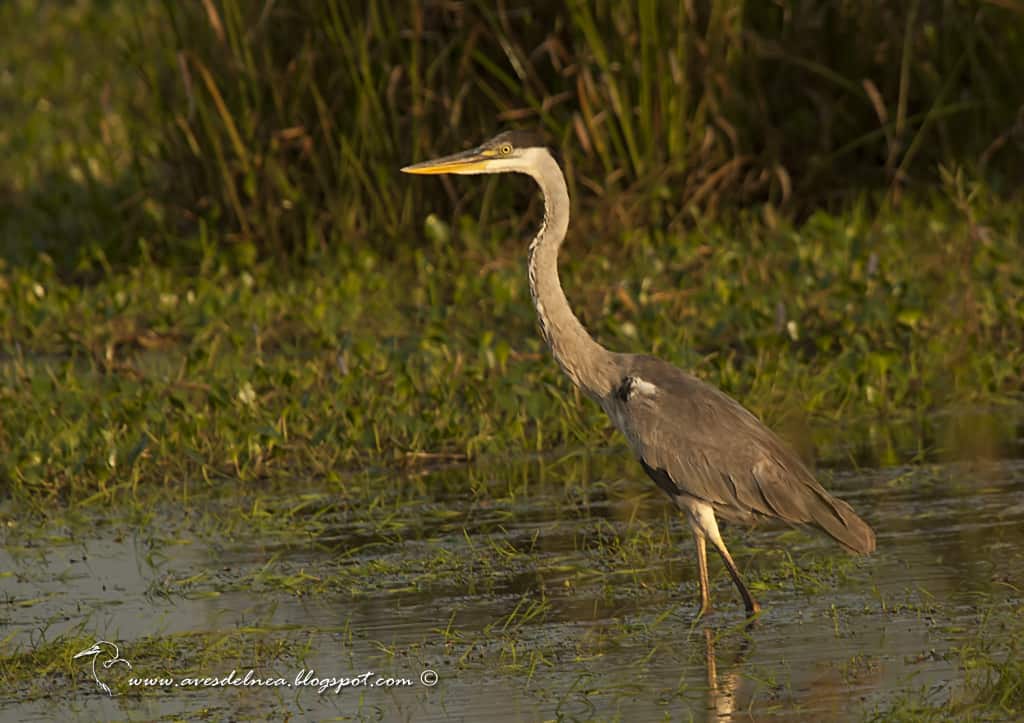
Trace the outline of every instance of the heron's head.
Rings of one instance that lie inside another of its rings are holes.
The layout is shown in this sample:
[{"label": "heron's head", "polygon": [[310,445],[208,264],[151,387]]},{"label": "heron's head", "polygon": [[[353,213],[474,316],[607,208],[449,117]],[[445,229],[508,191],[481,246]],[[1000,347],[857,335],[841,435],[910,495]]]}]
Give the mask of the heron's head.
[{"label": "heron's head", "polygon": [[512,172],[532,173],[547,159],[551,159],[551,155],[543,141],[537,135],[524,131],[505,131],[477,147],[469,150],[408,166],[401,169],[404,173],[417,174],[478,174]]},{"label": "heron's head", "polygon": [[72,657],[76,659],[93,655],[97,655],[101,653],[102,649],[99,643],[95,643],[90,647],[81,651]]},{"label": "heron's head", "polygon": [[89,648],[80,652],[73,656],[74,659],[95,655],[105,652],[117,658],[119,654],[119,650],[116,645],[107,641],[100,640],[96,642]]}]

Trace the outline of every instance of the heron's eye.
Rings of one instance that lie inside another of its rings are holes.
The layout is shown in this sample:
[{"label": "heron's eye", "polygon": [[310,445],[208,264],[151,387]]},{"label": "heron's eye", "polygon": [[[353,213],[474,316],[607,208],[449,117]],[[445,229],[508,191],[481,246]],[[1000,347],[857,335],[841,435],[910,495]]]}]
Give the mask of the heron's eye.
[{"label": "heron's eye", "polygon": [[506,156],[511,154],[513,150],[512,144],[506,143],[500,146],[498,150],[499,154],[503,156]]}]

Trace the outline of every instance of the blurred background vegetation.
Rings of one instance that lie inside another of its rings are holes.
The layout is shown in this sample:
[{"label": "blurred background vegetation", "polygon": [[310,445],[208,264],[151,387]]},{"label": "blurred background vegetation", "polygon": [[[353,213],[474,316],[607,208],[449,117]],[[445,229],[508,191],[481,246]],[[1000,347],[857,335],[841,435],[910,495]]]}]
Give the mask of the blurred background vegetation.
[{"label": "blurred background vegetation", "polygon": [[305,258],[331,245],[368,245],[391,253],[417,244],[426,211],[442,209],[446,219],[468,211],[488,225],[507,219],[508,183],[440,184],[410,182],[396,171],[407,162],[473,145],[506,126],[542,128],[563,158],[578,207],[575,226],[614,244],[615,232],[641,226],[675,232],[751,205],[800,220],[816,209],[835,211],[869,196],[876,204],[926,192],[940,181],[940,165],[961,166],[997,194],[1018,195],[1024,168],[1024,5],[1011,0],[719,1],[558,2],[417,0],[357,3],[340,0],[50,1],[13,0],[0,8],[5,59],[0,93],[7,121],[0,140],[10,150],[0,162],[5,256],[19,259],[45,249],[69,258],[136,259],[139,248],[184,258],[210,243],[229,246],[242,264],[269,257]]}]

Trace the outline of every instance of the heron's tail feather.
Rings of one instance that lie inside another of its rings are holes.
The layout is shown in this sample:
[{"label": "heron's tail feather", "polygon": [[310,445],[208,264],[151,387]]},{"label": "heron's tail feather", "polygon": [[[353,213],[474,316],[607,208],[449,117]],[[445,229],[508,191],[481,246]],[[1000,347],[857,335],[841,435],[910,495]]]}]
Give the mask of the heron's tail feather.
[{"label": "heron's tail feather", "polygon": [[814,524],[851,551],[860,554],[868,554],[874,551],[876,546],[876,537],[874,531],[860,518],[849,504],[828,494],[823,490],[816,490],[817,504],[812,505],[810,510]]},{"label": "heron's tail feather", "polygon": [[854,553],[867,554],[874,551],[876,543],[874,532],[856,513],[849,504],[830,495],[794,457],[785,463],[778,457],[769,457],[754,466],[754,479],[760,496],[766,504],[765,512],[781,518],[792,524],[815,525]]}]

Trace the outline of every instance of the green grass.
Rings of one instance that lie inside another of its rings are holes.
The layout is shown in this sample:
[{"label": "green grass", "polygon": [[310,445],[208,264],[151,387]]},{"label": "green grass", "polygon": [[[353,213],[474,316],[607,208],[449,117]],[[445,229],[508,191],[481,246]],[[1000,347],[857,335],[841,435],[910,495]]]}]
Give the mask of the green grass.
[{"label": "green grass", "polygon": [[145,94],[141,74],[129,69],[138,64],[124,42],[144,16],[144,3],[98,2],[56,3],[15,0],[0,5],[0,72],[4,73],[0,85],[0,199],[0,256],[12,263],[32,262],[40,251],[50,253],[66,274],[74,270],[80,260],[136,257],[142,229],[153,228],[149,215],[154,206],[141,195],[135,159],[152,137],[144,123],[140,124],[140,103]]},{"label": "green grass", "polygon": [[[74,500],[147,486],[309,475],[337,481],[361,470],[443,464],[474,458],[607,444],[615,439],[600,409],[582,399],[560,375],[535,332],[519,242],[479,236],[468,219],[462,234],[394,261],[371,251],[336,250],[311,265],[286,268],[265,262],[239,273],[213,255],[200,261],[200,271],[151,265],[106,272],[90,286],[64,282],[47,259],[0,270],[0,342],[7,355],[1,367],[0,443],[8,450],[0,465],[12,493],[21,500]],[[964,213],[946,198],[875,215],[816,216],[800,228],[754,220],[707,226],[684,236],[638,231],[622,238],[618,254],[587,254],[585,239],[569,239],[563,275],[572,300],[597,338],[614,350],[657,352],[718,385],[805,444],[809,429],[924,418],[956,405],[997,406],[1019,402],[1024,330],[1024,281],[1015,260],[1021,232],[1016,210],[978,192]],[[996,426],[938,435],[933,445],[953,455],[994,453],[1013,440],[1014,428]],[[823,440],[825,458],[843,458]]]}]

